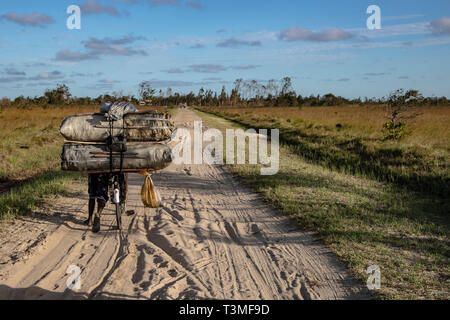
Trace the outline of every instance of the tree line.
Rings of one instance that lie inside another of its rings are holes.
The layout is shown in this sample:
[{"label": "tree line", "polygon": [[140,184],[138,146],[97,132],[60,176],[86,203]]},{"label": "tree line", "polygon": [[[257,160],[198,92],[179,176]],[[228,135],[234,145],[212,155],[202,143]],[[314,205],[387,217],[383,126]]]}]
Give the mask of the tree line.
[{"label": "tree line", "polygon": [[[28,97],[20,96],[12,100],[5,98],[0,100],[0,107],[16,106],[14,107],[65,105],[98,105],[108,101],[127,101],[137,105],[142,104],[157,106],[170,106],[184,104],[191,106],[223,107],[228,106],[265,106],[269,107],[286,106],[310,106],[369,105],[385,104],[389,103],[389,97],[377,98],[362,98],[350,99],[332,94],[303,96],[297,93],[293,88],[291,78],[285,77],[279,81],[275,80],[260,82],[256,80],[245,81],[241,79],[235,80],[230,93],[223,85],[221,92],[217,92],[203,87],[197,92],[182,93],[176,92],[171,88],[164,90],[155,90],[148,81],[141,82],[138,87],[138,96],[130,94],[126,95],[121,92],[100,95],[96,98],[88,97],[76,97],[71,94],[68,86],[64,84],[58,84],[55,89],[47,89],[42,97]],[[450,105],[450,101],[445,97],[426,97],[416,103],[422,105],[435,106]]]}]

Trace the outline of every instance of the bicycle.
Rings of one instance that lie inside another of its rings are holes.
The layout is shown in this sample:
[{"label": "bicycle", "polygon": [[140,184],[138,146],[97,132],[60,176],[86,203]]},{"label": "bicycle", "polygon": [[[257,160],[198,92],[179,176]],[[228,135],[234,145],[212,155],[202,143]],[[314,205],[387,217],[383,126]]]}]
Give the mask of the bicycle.
[{"label": "bicycle", "polygon": [[125,212],[126,204],[126,200],[128,180],[128,174],[120,172],[121,173],[116,173],[110,174],[109,185],[109,189],[111,202],[115,207],[115,211],[117,226],[118,230],[122,230],[122,216]]},{"label": "bicycle", "polygon": [[[127,190],[122,190],[122,195],[120,188],[126,188],[128,180],[126,175],[123,171],[123,166],[124,154],[127,150],[126,142],[126,138],[124,134],[125,128],[123,125],[122,130],[122,134],[114,137],[114,126],[113,121],[110,117],[109,122],[109,136],[107,140],[107,144],[109,151],[110,168],[109,189],[111,196],[111,201],[115,206],[115,212],[118,230],[122,230],[122,215],[125,207],[126,195]],[[113,169],[113,155],[118,153],[120,154],[120,169],[119,173],[115,173]],[[126,178],[126,181],[121,180]]]},{"label": "bicycle", "polygon": [[111,201],[115,206],[115,212],[118,230],[122,230],[122,218],[121,216],[122,214],[120,206],[120,196],[119,181],[117,181],[121,178],[117,176],[119,175],[113,175],[110,179],[109,187],[111,194]]}]

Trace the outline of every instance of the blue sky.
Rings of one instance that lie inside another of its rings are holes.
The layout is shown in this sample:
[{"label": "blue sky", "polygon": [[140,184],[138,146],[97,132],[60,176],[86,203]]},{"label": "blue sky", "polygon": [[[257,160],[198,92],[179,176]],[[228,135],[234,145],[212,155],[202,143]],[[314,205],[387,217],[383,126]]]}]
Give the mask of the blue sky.
[{"label": "blue sky", "polygon": [[[57,83],[66,83],[76,96],[90,96],[121,91],[126,94],[136,94],[138,83],[148,79],[156,89],[165,91],[169,87],[178,92],[198,91],[201,86],[219,91],[223,85],[230,91],[236,78],[263,81],[291,76],[296,93],[304,95],[333,93],[347,97],[381,97],[398,88],[416,88],[428,96],[450,96],[450,0],[414,1],[367,1],[345,0],[341,1],[227,0],[76,0],[31,1],[17,0],[0,2],[0,95],[9,97],[42,95],[45,89],[55,87]],[[366,10],[369,5],[378,5],[381,9],[382,29],[369,31],[366,26],[367,15]],[[67,7],[72,4],[81,6],[81,30],[67,30]]]}]

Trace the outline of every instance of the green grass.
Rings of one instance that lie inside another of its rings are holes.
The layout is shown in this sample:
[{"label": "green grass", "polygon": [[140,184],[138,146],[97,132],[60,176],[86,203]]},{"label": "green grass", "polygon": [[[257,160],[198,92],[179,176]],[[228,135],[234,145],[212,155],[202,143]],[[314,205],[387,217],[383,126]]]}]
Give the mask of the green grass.
[{"label": "green grass", "polygon": [[32,212],[36,207],[44,204],[47,195],[65,194],[68,186],[78,180],[82,179],[80,173],[66,172],[58,170],[53,170],[42,174],[34,178],[20,186],[12,189],[0,196],[0,220],[10,219],[20,215],[26,215]]},{"label": "green grass", "polygon": [[[418,192],[390,183],[344,173],[310,161],[303,157],[289,144],[280,147],[280,172],[273,176],[260,176],[260,166],[242,165],[226,165],[228,170],[250,188],[262,195],[265,200],[283,213],[296,219],[302,229],[316,231],[318,236],[345,262],[353,274],[364,283],[367,279],[366,268],[372,265],[377,265],[381,268],[382,288],[377,293],[377,297],[383,299],[449,299],[450,259],[449,248],[450,204],[448,199],[425,193]],[[198,112],[208,127],[223,130],[227,128],[237,128],[239,125],[206,113]]]},{"label": "green grass", "polygon": [[171,106],[173,107],[168,107],[167,112],[173,117],[171,118],[175,118],[177,113],[179,109],[177,106]]}]

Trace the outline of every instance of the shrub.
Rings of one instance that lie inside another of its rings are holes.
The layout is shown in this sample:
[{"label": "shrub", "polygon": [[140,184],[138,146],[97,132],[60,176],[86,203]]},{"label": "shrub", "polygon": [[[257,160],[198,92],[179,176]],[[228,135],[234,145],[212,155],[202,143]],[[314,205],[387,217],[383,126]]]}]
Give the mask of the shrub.
[{"label": "shrub", "polygon": [[405,135],[405,131],[406,123],[404,122],[396,122],[388,121],[390,122],[386,122],[383,126],[384,131],[384,140],[400,140]]},{"label": "shrub", "polygon": [[410,90],[406,92],[402,89],[399,89],[392,93],[387,99],[387,107],[386,109],[388,122],[384,123],[383,130],[385,133],[384,140],[400,140],[405,134],[406,120],[417,117],[420,113],[417,111],[417,107],[420,106],[423,101],[423,97],[418,90]]},{"label": "shrub", "polygon": [[0,102],[0,112],[1,112],[3,108],[8,107],[10,104],[11,103],[9,98],[5,97],[1,99]]}]

